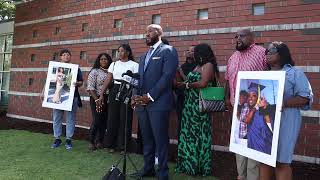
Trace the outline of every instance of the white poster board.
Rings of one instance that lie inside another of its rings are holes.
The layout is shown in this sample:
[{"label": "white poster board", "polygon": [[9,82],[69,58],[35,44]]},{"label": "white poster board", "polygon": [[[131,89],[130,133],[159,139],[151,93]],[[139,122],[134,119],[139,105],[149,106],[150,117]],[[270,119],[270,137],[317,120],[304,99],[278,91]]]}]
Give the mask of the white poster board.
[{"label": "white poster board", "polygon": [[71,111],[72,109],[74,94],[75,90],[75,86],[73,85],[76,81],[78,70],[78,65],[74,64],[65,63],[50,61],[48,69],[44,93],[44,99],[41,107]]},{"label": "white poster board", "polygon": [[238,73],[235,98],[235,103],[233,111],[232,123],[230,139],[230,145],[229,150],[238,154],[274,167],[276,166],[277,150],[279,133],[281,112],[285,77],[285,71],[243,71]]}]

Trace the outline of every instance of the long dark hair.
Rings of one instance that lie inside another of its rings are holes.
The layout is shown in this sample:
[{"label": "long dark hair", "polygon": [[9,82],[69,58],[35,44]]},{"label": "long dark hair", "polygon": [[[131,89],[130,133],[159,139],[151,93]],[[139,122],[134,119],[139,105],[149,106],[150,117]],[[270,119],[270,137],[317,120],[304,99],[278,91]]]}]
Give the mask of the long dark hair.
[{"label": "long dark hair", "polygon": [[281,42],[272,42],[272,44],[277,50],[280,57],[280,59],[281,67],[282,67],[286,64],[290,64],[292,66],[296,65],[295,64],[291,56],[291,54],[288,46],[285,44]]},{"label": "long dark hair", "polygon": [[103,55],[104,56],[107,58],[108,64],[107,68],[109,68],[110,64],[112,63],[112,59],[109,54],[105,53],[100,53],[96,59],[92,68],[93,69],[99,69],[100,67],[100,59]]},{"label": "long dark hair", "polygon": [[201,66],[209,62],[213,64],[213,69],[215,73],[215,76],[218,80],[219,76],[219,71],[214,53],[209,45],[204,43],[202,43],[200,44],[195,46],[194,49],[194,59],[196,64],[200,66]]},{"label": "long dark hair", "polygon": [[121,47],[130,54],[128,54],[128,59],[134,61],[135,61],[134,58],[131,48],[129,44],[122,44],[117,48],[119,49]]}]

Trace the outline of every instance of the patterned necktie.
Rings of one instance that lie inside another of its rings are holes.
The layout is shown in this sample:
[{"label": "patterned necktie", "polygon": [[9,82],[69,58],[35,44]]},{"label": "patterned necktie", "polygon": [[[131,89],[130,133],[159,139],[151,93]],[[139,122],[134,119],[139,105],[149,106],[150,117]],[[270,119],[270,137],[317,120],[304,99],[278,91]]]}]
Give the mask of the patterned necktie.
[{"label": "patterned necktie", "polygon": [[150,48],[147,54],[145,59],[144,70],[145,70],[148,64],[150,58],[153,50],[155,48],[151,47]]}]

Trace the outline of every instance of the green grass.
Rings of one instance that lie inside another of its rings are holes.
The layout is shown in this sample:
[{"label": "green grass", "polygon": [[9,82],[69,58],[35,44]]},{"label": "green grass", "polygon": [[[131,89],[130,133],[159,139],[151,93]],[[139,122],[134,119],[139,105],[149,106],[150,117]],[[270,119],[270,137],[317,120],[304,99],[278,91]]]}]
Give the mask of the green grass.
[{"label": "green grass", "polygon": [[[84,141],[74,140],[73,142],[74,148],[70,151],[66,150],[63,146],[52,150],[50,147],[53,140],[52,136],[47,134],[33,133],[27,131],[15,130],[0,130],[0,179],[9,180],[39,180],[37,179],[46,180],[99,180],[113,164],[119,160],[121,156],[117,153],[111,154],[104,150],[89,152],[87,149],[88,142]],[[192,177],[181,174],[174,173],[174,163],[169,163],[170,175],[170,179],[175,180],[187,180],[192,179],[211,180],[216,178],[210,177]],[[143,163],[143,156],[135,154],[130,154],[131,158],[137,167],[142,167]],[[133,168],[130,163],[127,163],[127,173],[133,173]]]}]

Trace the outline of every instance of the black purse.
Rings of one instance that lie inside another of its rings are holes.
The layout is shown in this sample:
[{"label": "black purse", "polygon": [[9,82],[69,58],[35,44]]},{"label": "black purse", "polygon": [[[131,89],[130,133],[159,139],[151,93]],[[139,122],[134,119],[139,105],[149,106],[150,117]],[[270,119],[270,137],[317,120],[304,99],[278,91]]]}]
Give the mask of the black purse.
[{"label": "black purse", "polygon": [[125,176],[124,175],[120,170],[120,169],[115,166],[112,166],[107,173],[102,179],[103,180],[125,180]]}]

